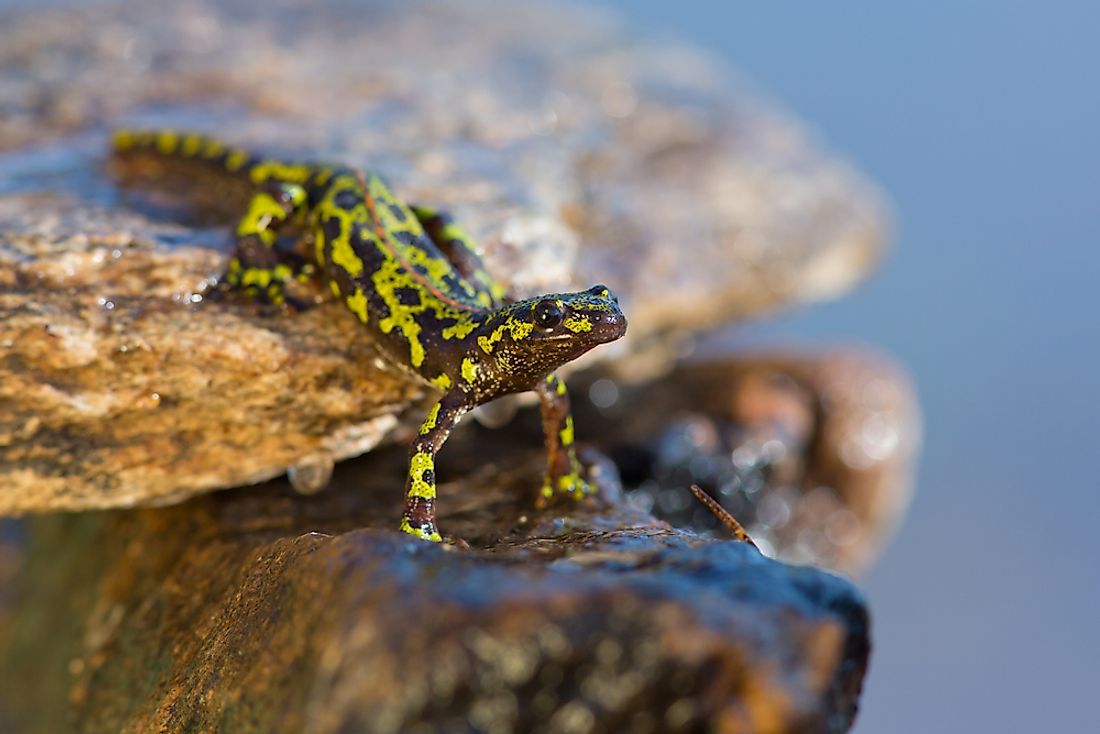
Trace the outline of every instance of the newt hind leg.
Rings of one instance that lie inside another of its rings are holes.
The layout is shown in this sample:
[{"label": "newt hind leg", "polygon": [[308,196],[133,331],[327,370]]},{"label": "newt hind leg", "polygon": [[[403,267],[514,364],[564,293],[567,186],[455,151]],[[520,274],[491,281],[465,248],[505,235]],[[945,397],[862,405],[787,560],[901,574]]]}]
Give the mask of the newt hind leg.
[{"label": "newt hind leg", "polygon": [[286,302],[284,287],[291,280],[310,277],[314,266],[304,258],[280,253],[276,248],[279,232],[288,225],[299,223],[306,205],[306,192],[300,185],[269,180],[262,185],[260,191],[253,196],[247,212],[238,225],[236,232],[236,248],[225,273],[218,281],[223,288],[243,290],[251,299],[277,305]]},{"label": "newt hind leg", "polygon": [[549,374],[536,390],[540,398],[540,405],[548,457],[547,469],[537,506],[544,507],[556,496],[565,495],[578,500],[596,491],[584,478],[584,468],[576,456],[573,420],[567,391],[564,382],[554,374]]}]

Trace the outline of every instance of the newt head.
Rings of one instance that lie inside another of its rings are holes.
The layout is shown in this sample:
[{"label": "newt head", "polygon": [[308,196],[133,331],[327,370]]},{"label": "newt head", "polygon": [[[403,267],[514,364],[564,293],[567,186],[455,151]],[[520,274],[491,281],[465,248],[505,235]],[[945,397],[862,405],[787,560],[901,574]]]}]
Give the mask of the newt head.
[{"label": "newt head", "polygon": [[513,391],[530,389],[552,371],[600,345],[619,339],[626,333],[627,323],[615,295],[605,285],[597,285],[585,291],[545,295],[513,303],[497,311],[479,327],[476,339],[483,356],[495,364],[497,376]]}]

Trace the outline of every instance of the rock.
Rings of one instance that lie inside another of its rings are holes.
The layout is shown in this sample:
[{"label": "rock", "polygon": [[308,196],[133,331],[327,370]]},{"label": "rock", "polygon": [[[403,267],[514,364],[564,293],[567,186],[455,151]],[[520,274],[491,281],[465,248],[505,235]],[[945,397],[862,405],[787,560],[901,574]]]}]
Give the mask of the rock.
[{"label": "rock", "polygon": [[0,31],[0,276],[0,514],[158,504],[303,468],[296,476],[324,477],[329,462],[364,452],[382,441],[423,389],[376,359],[368,337],[333,304],[291,317],[266,317],[239,303],[196,303],[193,295],[223,266],[229,220],[208,221],[179,197],[149,202],[119,191],[103,166],[107,128],[123,124],[200,128],[241,144],[283,153],[373,166],[388,175],[406,198],[449,207],[485,244],[490,267],[520,294],[603,280],[621,293],[632,330],[620,353],[645,347],[656,365],[672,359],[667,332],[696,330],[785,304],[837,294],[865,274],[880,255],[884,220],[874,191],[842,163],[816,150],[793,122],[724,82],[713,64],[686,50],[637,42],[603,16],[571,6],[533,5],[505,14],[492,2],[312,3],[196,0],[185,4],[131,0],[115,4],[8,13]]},{"label": "rock", "polygon": [[422,543],[390,530],[399,508],[404,452],[395,446],[338,467],[333,487],[314,498],[295,494],[284,481],[197,498],[173,507],[38,517],[30,521],[28,555],[0,598],[0,708],[22,732],[116,731],[351,732],[485,731],[490,732],[844,732],[852,722],[869,651],[867,611],[851,584],[822,571],[773,562],[745,544],[702,538],[669,527],[613,498],[535,514],[530,509],[543,457],[533,450],[522,460],[489,445],[472,475],[450,467],[451,482],[441,487],[441,527],[468,540],[470,548]]},{"label": "rock", "polygon": [[586,372],[575,381],[576,392],[591,399],[576,401],[579,436],[595,440],[620,465],[630,500],[674,525],[723,536],[726,530],[688,493],[689,484],[698,483],[722,503],[775,558],[858,574],[870,566],[902,517],[911,496],[914,467],[920,441],[919,409],[910,380],[896,365],[866,349],[839,349],[816,354],[759,351],[734,358],[712,358],[683,365],[664,378],[639,385],[631,383],[630,370],[612,368]]},{"label": "rock", "polygon": [[[55,509],[82,509],[175,501],[203,490],[257,482],[320,459],[330,462],[369,450],[398,423],[394,415],[422,391],[382,359],[335,302],[292,317],[265,317],[248,308],[201,308],[175,290],[195,291],[217,262],[216,253],[197,249],[156,251],[108,232],[114,222],[106,211],[101,219],[75,226],[50,246],[65,250],[41,259],[32,254],[44,240],[0,234],[9,253],[31,253],[15,270],[15,287],[0,291],[0,515]],[[51,211],[30,206],[21,214],[66,229],[67,218],[58,222]]]}]

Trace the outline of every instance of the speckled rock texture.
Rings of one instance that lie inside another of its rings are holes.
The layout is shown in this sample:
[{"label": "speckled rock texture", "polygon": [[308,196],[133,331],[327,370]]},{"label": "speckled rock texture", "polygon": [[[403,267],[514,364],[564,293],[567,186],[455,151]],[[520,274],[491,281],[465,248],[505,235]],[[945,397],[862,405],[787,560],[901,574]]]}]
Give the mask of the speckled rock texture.
[{"label": "speckled rock texture", "polygon": [[194,296],[224,266],[232,214],[187,205],[187,191],[163,197],[122,188],[105,161],[107,130],[120,124],[204,129],[235,143],[291,155],[372,166],[386,174],[406,198],[450,208],[484,243],[491,270],[522,294],[605,281],[620,294],[632,326],[626,343],[592,352],[595,360],[645,353],[650,374],[665,370],[675,353],[669,332],[692,332],[787,304],[835,295],[864,275],[880,256],[884,220],[874,191],[841,162],[817,150],[791,121],[723,80],[720,68],[687,50],[639,42],[598,12],[536,3],[503,14],[495,3],[378,2],[129,2],[8,13],[0,30],[0,514],[160,504],[283,474],[324,476],[333,461],[364,452],[385,439],[424,389],[375,358],[369,338],[333,303],[293,316],[265,315],[243,303],[197,303]]},{"label": "speckled rock texture", "polygon": [[0,709],[12,731],[150,732],[578,732],[844,732],[854,716],[869,650],[867,611],[851,584],[823,571],[768,560],[748,545],[675,531],[613,498],[533,514],[524,474],[537,471],[543,457],[530,451],[511,473],[491,468],[507,454],[486,450],[486,464],[468,475],[451,466],[452,481],[441,488],[441,526],[470,542],[468,548],[422,543],[388,529],[401,500],[391,490],[402,474],[404,453],[394,446],[341,466],[331,489],[310,499],[294,493],[284,480],[194,499],[173,507],[39,517],[27,522],[30,552],[21,570],[3,579],[5,592],[23,599],[17,607],[0,604]]}]

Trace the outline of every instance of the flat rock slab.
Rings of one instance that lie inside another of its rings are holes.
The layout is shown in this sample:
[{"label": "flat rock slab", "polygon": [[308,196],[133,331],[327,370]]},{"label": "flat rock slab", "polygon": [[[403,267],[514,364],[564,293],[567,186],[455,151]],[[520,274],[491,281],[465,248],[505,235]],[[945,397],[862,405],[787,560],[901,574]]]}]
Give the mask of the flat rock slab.
[{"label": "flat rock slab", "polygon": [[532,4],[506,14],[491,2],[270,3],[135,1],[7,14],[0,25],[0,436],[0,514],[158,504],[278,475],[299,466],[323,476],[327,464],[379,444],[423,389],[376,359],[369,338],[334,304],[290,317],[265,317],[239,303],[196,303],[194,296],[225,264],[229,220],[212,222],[178,202],[134,202],[103,167],[108,129],[122,124],[201,128],[231,142],[296,156],[368,165],[388,175],[405,198],[450,208],[485,244],[490,269],[521,294],[605,281],[620,293],[631,322],[630,342],[592,353],[597,360],[643,347],[667,361],[674,352],[662,335],[728,322],[778,306],[838,294],[864,275],[880,256],[884,219],[873,189],[836,159],[818,151],[793,122],[725,83],[714,65],[687,50],[637,42],[603,15],[574,7]]},{"label": "flat rock slab", "polygon": [[468,549],[419,542],[388,530],[400,502],[391,491],[403,468],[403,451],[384,449],[339,468],[332,490],[302,499],[284,481],[197,498],[174,507],[35,518],[29,522],[29,553],[0,598],[0,709],[20,731],[146,732],[152,731],[315,732],[760,732],[844,732],[852,724],[869,650],[867,612],[858,592],[847,582],[822,571],[772,562],[747,545],[677,532],[609,497],[561,512],[530,513],[527,475],[537,475],[542,458],[534,451],[514,475],[485,469],[442,486],[441,527],[470,541]]}]

